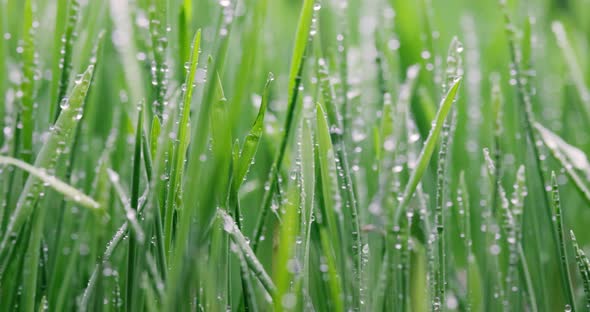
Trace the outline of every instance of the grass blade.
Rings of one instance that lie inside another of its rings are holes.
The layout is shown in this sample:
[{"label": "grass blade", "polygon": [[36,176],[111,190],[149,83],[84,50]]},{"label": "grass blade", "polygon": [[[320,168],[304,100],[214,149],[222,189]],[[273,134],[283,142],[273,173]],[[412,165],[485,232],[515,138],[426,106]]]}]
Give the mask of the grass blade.
[{"label": "grass blade", "polygon": [[248,134],[245,140],[240,153],[239,162],[237,163],[236,172],[234,178],[234,189],[238,190],[245,179],[248,171],[253,161],[257,151],[260,140],[264,130],[264,117],[268,107],[270,85],[274,78],[273,74],[269,73],[264,89],[262,97],[261,104],[257,117]]},{"label": "grass blade", "polygon": [[266,291],[274,298],[276,298],[277,289],[270,277],[250,247],[247,240],[237,226],[233,218],[223,210],[219,209],[217,211],[218,216],[223,222],[224,230],[230,234],[231,238],[238,246],[243,253],[249,268],[261,283]]},{"label": "grass blade", "polygon": [[544,143],[550,150],[553,155],[561,164],[565,169],[568,175],[585,199],[590,203],[590,191],[584,182],[584,178],[576,171],[578,170],[582,172],[586,178],[590,177],[590,164],[584,152],[566,142],[557,135],[545,128],[540,123],[535,123],[535,127]]},{"label": "grass blade", "polygon": [[50,117],[57,119],[61,110],[61,104],[60,104],[66,95],[70,80],[70,76],[72,68],[73,46],[76,36],[75,28],[77,23],[80,5],[77,0],[71,0],[69,3],[69,7],[67,17],[67,22],[65,32],[61,39],[60,58],[60,76],[58,85],[57,96],[51,104]]},{"label": "grass blade", "polygon": [[5,165],[12,165],[26,171],[42,181],[44,185],[50,186],[50,187],[77,203],[93,210],[102,209],[99,203],[82,192],[53,176],[47,173],[45,169],[37,168],[18,159],[6,156],[0,156],[0,164]]},{"label": "grass blade", "polygon": [[441,102],[441,104],[434,120],[434,124],[424,144],[424,146],[416,163],[416,168],[412,174],[403,194],[402,199],[395,214],[394,224],[399,224],[401,214],[406,212],[407,206],[415,191],[427,167],[436,145],[436,142],[441,132],[444,121],[450,111],[452,104],[455,100],[456,95],[461,82],[461,78],[457,78],[452,85],[446,95]]},{"label": "grass blade", "polygon": [[583,286],[585,295],[586,308],[590,310],[590,262],[584,252],[579,246],[573,231],[570,231],[570,235],[574,249],[576,253],[576,260],[581,277],[583,282]]},{"label": "grass blade", "polygon": [[284,159],[292,127],[295,117],[295,107],[297,103],[299,91],[299,87],[301,83],[301,75],[304,67],[305,53],[311,26],[311,21],[313,13],[314,0],[304,0],[298,22],[295,38],[295,45],[293,49],[289,74],[288,103],[287,112],[284,129],[285,133],[283,134],[278,152],[272,164],[269,176],[270,181],[269,184],[270,188],[265,191],[262,205],[253,234],[253,243],[252,247],[255,252],[259,243],[268,210],[270,209],[273,195],[276,190],[276,186],[278,179],[278,173],[280,170]]},{"label": "grass blade", "polygon": [[[47,170],[51,170],[55,167],[57,158],[70,143],[73,138],[73,132],[83,113],[83,105],[92,77],[94,68],[91,64],[76,83],[67,102],[67,106],[63,107],[59,117],[54,126],[52,131],[37,156],[34,167]],[[19,198],[15,209],[12,214],[11,218],[0,244],[0,255],[4,256],[7,249],[11,233],[15,233],[19,231],[26,219],[30,216],[34,209],[34,201],[39,195],[43,186],[40,180],[33,178],[28,178]]]},{"label": "grass blade", "polygon": [[566,304],[564,308],[567,312],[567,310],[575,311],[576,302],[574,296],[571,278],[571,274],[569,269],[565,241],[565,232],[563,224],[563,219],[561,207],[559,190],[556,177],[554,172],[552,172],[551,179],[552,184],[553,206],[555,219],[554,220],[554,231],[556,231],[559,239],[560,252],[559,257],[560,258],[562,282],[566,286],[567,300],[570,302]]},{"label": "grass blade", "polygon": [[183,169],[185,165],[186,155],[186,148],[188,145],[188,141],[190,134],[190,127],[189,123],[190,117],[190,110],[194,85],[194,79],[197,69],[200,52],[201,30],[199,29],[196,33],[193,40],[192,51],[190,58],[190,65],[188,69],[184,86],[184,92],[182,106],[180,113],[180,122],[178,125],[178,144],[174,147],[173,158],[174,161],[171,169],[170,179],[166,201],[166,205],[164,209],[165,214],[165,226],[164,233],[166,241],[165,249],[168,253],[171,247],[172,237],[172,220],[175,207],[176,195],[182,182]]}]

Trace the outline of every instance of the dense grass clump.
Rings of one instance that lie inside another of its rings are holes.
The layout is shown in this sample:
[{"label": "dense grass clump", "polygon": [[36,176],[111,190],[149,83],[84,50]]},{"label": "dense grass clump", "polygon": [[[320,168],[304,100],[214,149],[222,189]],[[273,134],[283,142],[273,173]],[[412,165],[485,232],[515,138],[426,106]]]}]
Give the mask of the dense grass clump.
[{"label": "dense grass clump", "polygon": [[590,311],[590,235],[585,226],[590,220],[590,133],[586,128],[590,117],[590,25],[589,0],[446,0],[442,1],[374,0],[110,0],[0,1],[0,311]]}]

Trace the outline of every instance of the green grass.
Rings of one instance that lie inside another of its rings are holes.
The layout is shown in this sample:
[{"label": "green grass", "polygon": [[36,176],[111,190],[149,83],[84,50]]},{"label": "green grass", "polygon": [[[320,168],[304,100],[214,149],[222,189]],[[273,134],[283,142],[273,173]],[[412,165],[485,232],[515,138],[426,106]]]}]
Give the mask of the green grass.
[{"label": "green grass", "polygon": [[362,0],[256,0],[20,1],[0,0],[0,310],[22,311],[590,311],[590,232],[585,230],[590,218],[590,137],[586,127],[590,119],[590,13],[588,0],[450,0],[446,1]]}]

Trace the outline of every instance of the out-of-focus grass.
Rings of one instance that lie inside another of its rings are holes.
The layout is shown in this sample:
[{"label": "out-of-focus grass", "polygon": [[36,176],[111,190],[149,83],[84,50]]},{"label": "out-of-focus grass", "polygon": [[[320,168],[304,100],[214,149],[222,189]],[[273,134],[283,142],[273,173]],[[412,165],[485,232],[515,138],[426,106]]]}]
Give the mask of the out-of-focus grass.
[{"label": "out-of-focus grass", "polygon": [[590,176],[588,123],[590,67],[590,13],[588,0],[483,1],[327,0],[254,0],[20,1],[0,0],[0,293],[0,303],[7,310],[173,311],[177,310],[460,311],[590,310],[590,264],[584,252],[590,237],[584,226],[590,219]]}]

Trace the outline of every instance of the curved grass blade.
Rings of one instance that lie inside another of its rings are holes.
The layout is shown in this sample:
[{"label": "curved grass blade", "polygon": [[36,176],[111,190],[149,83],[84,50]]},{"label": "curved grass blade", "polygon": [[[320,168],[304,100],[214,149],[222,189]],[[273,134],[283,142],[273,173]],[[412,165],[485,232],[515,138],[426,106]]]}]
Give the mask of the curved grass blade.
[{"label": "curved grass blade", "polygon": [[239,161],[236,165],[236,172],[233,179],[234,189],[238,190],[245,179],[249,169],[256,154],[261,137],[264,131],[264,117],[268,106],[270,85],[274,78],[273,74],[269,73],[264,89],[262,97],[261,104],[258,114],[255,121],[250,130],[250,131],[245,140],[240,153]]},{"label": "curved grass blade", "polygon": [[49,174],[43,169],[40,169],[33,166],[18,159],[6,156],[0,156],[0,165],[12,165],[26,171],[41,180],[46,185],[51,187],[68,198],[85,207],[92,209],[101,209],[100,204],[90,197],[75,188],[60,180],[56,177]]},{"label": "curved grass blade", "polygon": [[[535,123],[534,125],[544,143],[550,150],[552,154],[561,164],[565,169],[569,177],[573,180],[574,184],[589,204],[590,202],[590,190],[584,182],[584,178],[590,178],[590,163],[586,155],[582,151],[566,142],[557,135],[544,127],[540,123]],[[583,178],[578,171],[585,175]]]},{"label": "curved grass blade", "polygon": [[405,213],[408,204],[414,193],[419,182],[427,167],[436,146],[436,142],[441,132],[443,124],[449,112],[454,101],[461,82],[461,78],[457,78],[449,89],[446,96],[442,99],[440,107],[434,120],[434,124],[430,131],[416,164],[416,168],[412,174],[406,187],[401,201],[395,215],[394,224],[399,224],[402,213]]},{"label": "curved grass blade", "polygon": [[[62,106],[62,111],[52,130],[37,156],[34,167],[49,170],[55,168],[57,158],[72,141],[73,137],[73,132],[82,116],[83,112],[83,106],[90,84],[95,66],[90,65],[79,80],[77,80],[66,105]],[[18,200],[17,205],[11,216],[10,221],[4,234],[0,246],[0,260],[4,256],[8,246],[11,234],[19,231],[25,221],[32,213],[34,209],[34,203],[42,190],[42,181],[35,178],[29,177],[27,180]]]}]

